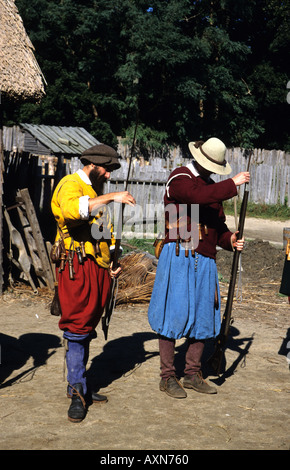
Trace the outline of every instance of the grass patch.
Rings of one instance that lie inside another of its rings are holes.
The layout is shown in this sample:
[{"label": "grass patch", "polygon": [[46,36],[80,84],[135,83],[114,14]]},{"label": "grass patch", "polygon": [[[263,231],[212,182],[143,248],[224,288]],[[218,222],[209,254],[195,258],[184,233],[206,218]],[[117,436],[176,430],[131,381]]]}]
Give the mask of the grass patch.
[{"label": "grass patch", "polygon": [[126,239],[124,238],[121,243],[121,244],[123,248],[123,255],[124,255],[129,252],[133,249],[137,249],[141,251],[147,252],[153,255],[154,255],[154,249],[153,244],[154,240],[150,239],[140,239],[134,238]]},{"label": "grass patch", "polygon": [[[276,205],[256,204],[248,201],[247,210],[247,217],[254,217],[258,218],[278,220],[282,221],[286,220],[290,220],[290,208],[285,205]],[[234,215],[234,202],[231,200],[223,203],[224,210],[227,215]],[[241,206],[241,202],[237,202],[237,212],[239,215]]]}]

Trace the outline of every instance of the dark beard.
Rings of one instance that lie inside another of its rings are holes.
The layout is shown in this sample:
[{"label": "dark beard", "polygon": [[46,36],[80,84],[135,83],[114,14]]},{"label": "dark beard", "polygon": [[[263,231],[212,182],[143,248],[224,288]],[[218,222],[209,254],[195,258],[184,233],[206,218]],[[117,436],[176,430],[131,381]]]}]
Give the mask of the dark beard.
[{"label": "dark beard", "polygon": [[106,179],[104,176],[100,175],[98,170],[99,169],[95,168],[90,172],[89,177],[90,181],[91,179],[92,187],[97,194],[98,196],[103,194],[104,184],[106,180]]}]

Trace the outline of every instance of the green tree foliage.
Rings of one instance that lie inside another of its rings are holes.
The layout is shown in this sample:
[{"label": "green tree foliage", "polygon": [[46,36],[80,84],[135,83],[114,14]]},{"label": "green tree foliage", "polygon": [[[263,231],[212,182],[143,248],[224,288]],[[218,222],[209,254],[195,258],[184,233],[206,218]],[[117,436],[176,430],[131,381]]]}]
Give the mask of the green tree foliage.
[{"label": "green tree foliage", "polygon": [[117,136],[131,138],[138,109],[139,127],[137,137],[137,145],[146,157],[148,149],[164,154],[169,145],[179,145],[186,149],[188,141],[204,139],[214,135],[220,137],[229,146],[259,146],[270,148],[290,149],[288,132],[289,106],[286,100],[289,67],[286,55],[289,49],[289,1],[269,0],[147,0],[15,0],[36,52],[36,57],[48,83],[46,96],[40,104],[27,103],[16,106],[7,106],[5,112],[6,123],[25,122],[58,125],[83,126],[101,141],[115,145]]},{"label": "green tree foliage", "polygon": [[289,122],[289,113],[290,107],[286,100],[287,91],[286,87],[290,76],[289,59],[290,33],[290,4],[289,0],[284,1],[278,0],[269,0],[265,1],[253,2],[256,4],[253,10],[253,18],[250,26],[253,39],[251,45],[252,50],[251,65],[249,72],[249,85],[256,102],[257,107],[256,118],[264,129],[264,131],[257,140],[259,146],[269,148],[277,148],[290,150]]}]

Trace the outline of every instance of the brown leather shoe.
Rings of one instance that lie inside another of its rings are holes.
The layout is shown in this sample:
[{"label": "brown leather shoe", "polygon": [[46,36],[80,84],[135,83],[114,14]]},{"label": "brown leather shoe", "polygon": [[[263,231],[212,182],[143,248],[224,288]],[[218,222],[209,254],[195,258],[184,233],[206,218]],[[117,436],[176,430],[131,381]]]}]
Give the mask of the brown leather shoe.
[{"label": "brown leather shoe", "polygon": [[217,392],[216,388],[209,386],[205,381],[202,376],[201,372],[198,373],[192,376],[186,375],[185,376],[183,380],[183,384],[184,388],[189,388],[193,389],[198,392],[202,393],[211,394],[216,394]]},{"label": "brown leather shoe", "polygon": [[161,379],[159,387],[161,391],[165,391],[168,395],[174,398],[186,398],[187,394],[180,383],[175,376],[172,376],[166,379]]}]

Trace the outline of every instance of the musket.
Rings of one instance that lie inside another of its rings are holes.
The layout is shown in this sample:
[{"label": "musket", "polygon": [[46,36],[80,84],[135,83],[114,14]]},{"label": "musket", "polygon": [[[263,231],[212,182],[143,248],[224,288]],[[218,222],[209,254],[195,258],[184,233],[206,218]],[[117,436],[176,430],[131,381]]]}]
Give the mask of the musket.
[{"label": "musket", "polygon": [[[116,293],[118,281],[116,277],[113,277],[110,288],[110,293],[105,309],[105,313],[102,318],[102,329],[104,333],[105,340],[107,341],[109,324],[112,316],[116,301]],[[124,209],[125,205],[123,202],[120,206],[116,235],[116,239],[112,265],[112,270],[116,270],[118,266],[118,263],[121,250],[120,251],[122,233],[123,217]],[[135,146],[136,135],[138,124],[138,118],[137,116],[134,132],[133,140],[131,148],[129,163],[128,171],[127,176],[124,187],[124,191],[126,191],[128,186],[129,179],[134,148]]]},{"label": "musket", "polygon": [[[214,352],[207,362],[208,362],[216,374],[216,375],[220,375],[221,368],[225,355],[226,344],[228,339],[230,328],[232,321],[231,315],[236,281],[239,261],[241,251],[235,250],[234,253],[229,287],[226,305],[222,320],[220,332],[216,339]],[[248,183],[245,182],[244,193],[239,216],[238,235],[240,240],[243,236],[244,228],[249,192],[248,187]],[[247,170],[248,172],[249,169],[252,151],[249,152]]]}]

